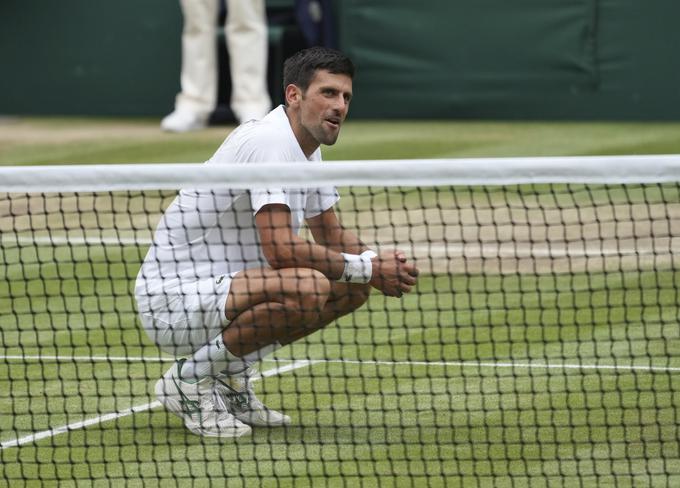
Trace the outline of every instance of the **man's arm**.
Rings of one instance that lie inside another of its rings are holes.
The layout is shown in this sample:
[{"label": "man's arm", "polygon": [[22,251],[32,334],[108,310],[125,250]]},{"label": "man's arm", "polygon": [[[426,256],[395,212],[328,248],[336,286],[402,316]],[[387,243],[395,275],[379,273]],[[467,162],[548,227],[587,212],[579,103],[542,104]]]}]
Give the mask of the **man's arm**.
[{"label": "man's arm", "polygon": [[[343,229],[333,211],[329,210],[316,217],[307,220],[317,244],[300,238],[293,233],[289,208],[281,204],[271,204],[262,207],[255,216],[263,252],[268,262],[274,269],[294,267],[314,268],[333,280],[338,280],[344,275],[346,260],[340,251],[353,254],[360,254],[367,247],[352,233]],[[412,264],[407,263],[402,253],[387,252],[372,259],[371,280],[367,283],[389,296],[399,296],[410,291],[415,284],[418,271]]]},{"label": "man's arm", "polygon": [[275,269],[295,267],[311,268],[320,271],[330,279],[337,280],[343,275],[345,261],[340,251],[335,251],[328,247],[307,241],[295,235],[292,229],[290,209],[284,204],[269,204],[261,208],[255,216],[255,221],[257,226],[264,255],[271,267]]},{"label": "man's arm", "polygon": [[306,220],[315,242],[338,252],[343,252],[359,254],[369,249],[359,238],[356,234],[344,228],[337,217],[333,209],[331,208],[314,217]]}]

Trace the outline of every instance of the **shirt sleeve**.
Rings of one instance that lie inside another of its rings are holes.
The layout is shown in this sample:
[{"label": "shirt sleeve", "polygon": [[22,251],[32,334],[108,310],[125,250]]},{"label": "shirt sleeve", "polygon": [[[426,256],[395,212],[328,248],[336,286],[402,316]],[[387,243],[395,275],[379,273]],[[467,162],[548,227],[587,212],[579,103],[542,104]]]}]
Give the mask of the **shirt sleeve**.
[{"label": "shirt sleeve", "polygon": [[338,201],[340,197],[336,187],[320,187],[318,188],[313,188],[308,190],[305,211],[305,219],[317,216],[335,205]]},{"label": "shirt sleeve", "polygon": [[288,206],[292,210],[294,207],[294,200],[293,196],[294,190],[279,188],[260,188],[250,190],[251,205],[253,210],[253,214],[257,214],[262,207],[271,204],[282,204]]},{"label": "shirt sleeve", "polygon": [[[292,210],[299,205],[300,198],[298,189],[275,187],[268,187],[266,188],[254,188],[250,190],[250,197],[253,214],[257,214],[263,206],[271,204],[282,204],[287,206]],[[278,149],[279,144],[271,144],[267,146],[263,144],[255,148],[251,146],[246,160],[250,163],[281,161],[288,161],[290,157]]]}]

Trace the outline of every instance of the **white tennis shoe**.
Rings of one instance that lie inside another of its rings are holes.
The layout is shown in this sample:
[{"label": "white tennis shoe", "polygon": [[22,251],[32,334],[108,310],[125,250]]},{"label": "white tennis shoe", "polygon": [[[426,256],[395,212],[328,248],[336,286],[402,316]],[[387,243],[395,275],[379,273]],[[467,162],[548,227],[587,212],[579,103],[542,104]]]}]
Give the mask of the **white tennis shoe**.
[{"label": "white tennis shoe", "polygon": [[253,372],[249,368],[246,372],[233,375],[219,374],[215,379],[215,390],[222,399],[224,404],[232,415],[239,421],[250,426],[272,427],[289,425],[292,421],[289,416],[266,407],[256,396],[249,378]]},{"label": "white tennis shoe", "polygon": [[251,433],[251,428],[240,421],[229,412],[217,389],[215,381],[211,378],[205,378],[195,384],[182,381],[179,373],[184,359],[174,364],[155,385],[155,392],[158,399],[166,409],[181,418],[188,429],[195,434],[208,437],[239,437]]},{"label": "white tennis shoe", "polygon": [[209,116],[191,112],[184,110],[176,110],[161,120],[161,129],[168,132],[175,132],[179,133],[203,129],[207,126]]}]

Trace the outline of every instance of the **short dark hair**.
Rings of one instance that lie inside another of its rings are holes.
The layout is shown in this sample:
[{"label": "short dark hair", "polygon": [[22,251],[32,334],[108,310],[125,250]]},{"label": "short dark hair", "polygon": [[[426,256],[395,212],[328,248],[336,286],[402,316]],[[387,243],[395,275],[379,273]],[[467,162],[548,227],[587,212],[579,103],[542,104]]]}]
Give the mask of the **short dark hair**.
[{"label": "short dark hair", "polygon": [[344,54],[338,50],[316,46],[299,51],[284,61],[283,76],[283,84],[284,92],[288,85],[293,84],[299,87],[305,92],[308,88],[317,70],[325,70],[333,74],[343,74],[353,78],[355,72],[355,68],[351,60]]}]

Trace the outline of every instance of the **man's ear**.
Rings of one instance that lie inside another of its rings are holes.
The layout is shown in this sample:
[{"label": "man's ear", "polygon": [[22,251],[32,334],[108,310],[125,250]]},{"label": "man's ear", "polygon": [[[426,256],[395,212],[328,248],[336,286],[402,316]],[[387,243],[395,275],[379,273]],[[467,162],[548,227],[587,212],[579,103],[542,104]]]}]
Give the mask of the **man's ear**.
[{"label": "man's ear", "polygon": [[286,106],[290,106],[294,105],[298,103],[302,97],[301,89],[295,84],[290,84],[286,86],[285,92]]}]

